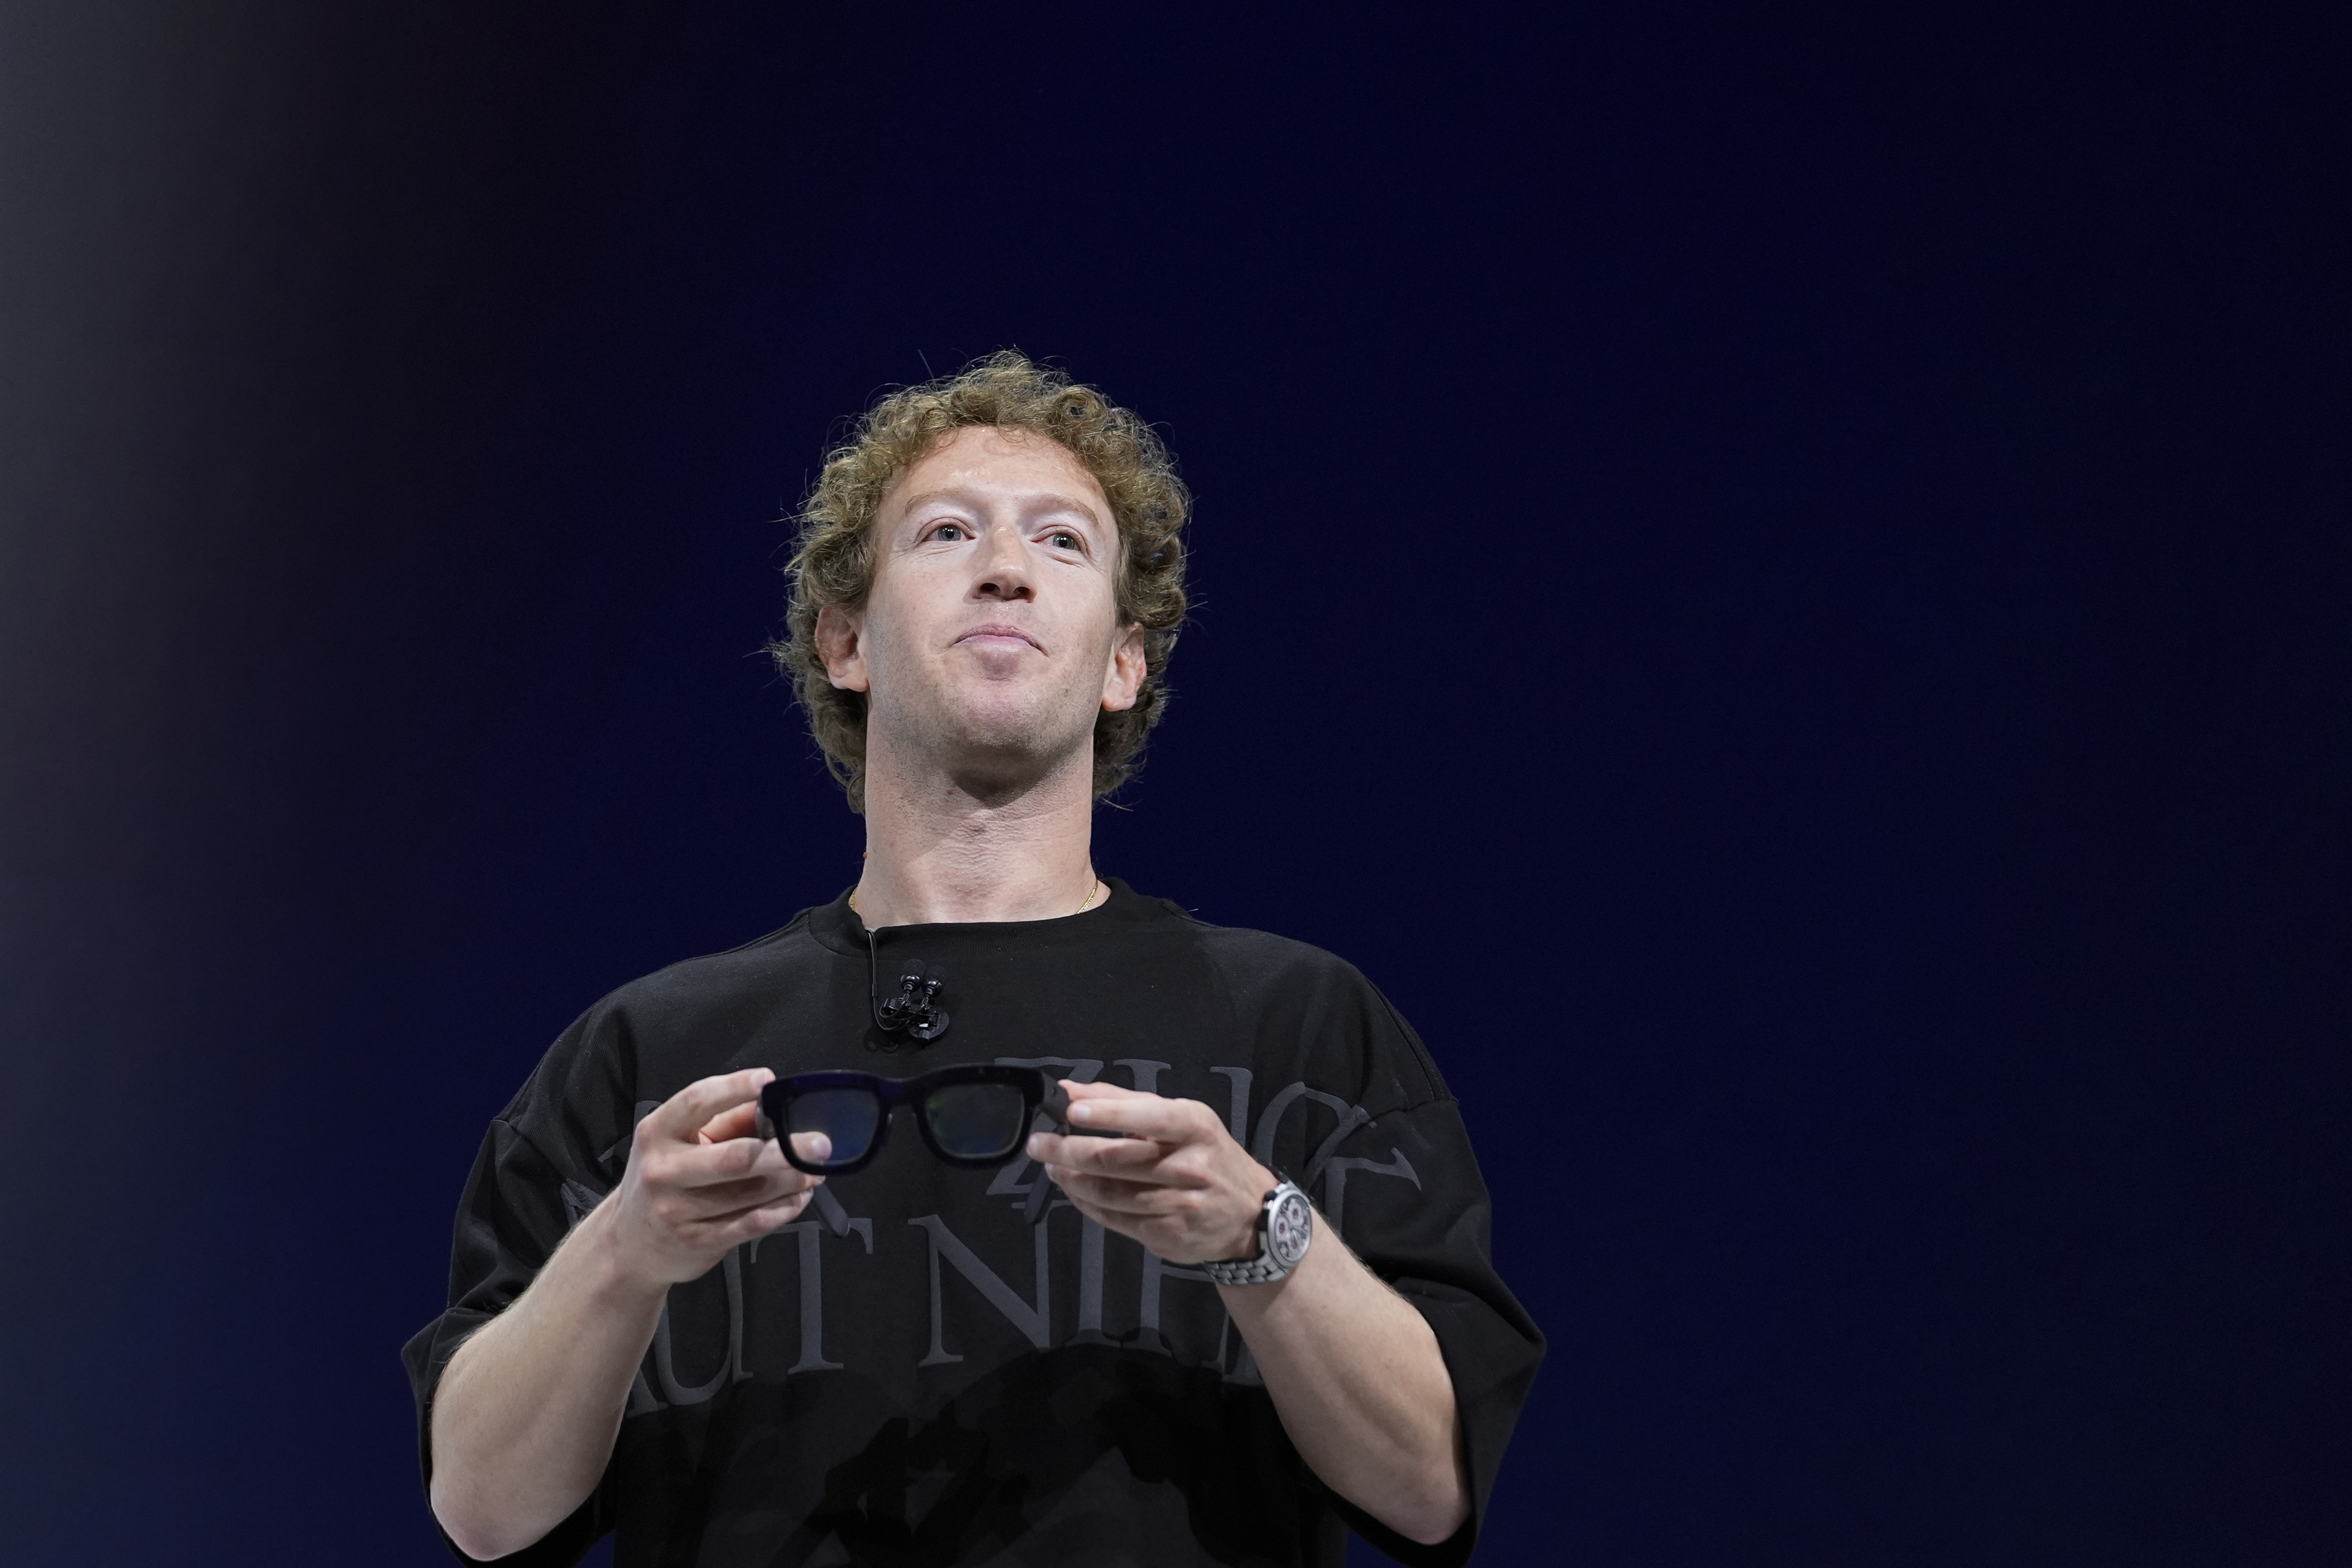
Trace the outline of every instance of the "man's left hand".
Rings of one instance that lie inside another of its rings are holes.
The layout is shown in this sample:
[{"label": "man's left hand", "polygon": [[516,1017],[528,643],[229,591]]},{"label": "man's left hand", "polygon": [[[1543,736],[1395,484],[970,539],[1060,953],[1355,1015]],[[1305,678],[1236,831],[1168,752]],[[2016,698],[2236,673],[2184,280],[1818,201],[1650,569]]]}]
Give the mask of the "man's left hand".
[{"label": "man's left hand", "polygon": [[1277,1179],[1241,1147],[1210,1107],[1198,1101],[1135,1091],[1107,1084],[1067,1082],[1070,1125],[1128,1134],[1123,1138],[1033,1133],[1027,1149],[1086,1217],[1137,1241],[1167,1262],[1184,1265],[1255,1256],[1259,1249],[1257,1225],[1266,1194],[1277,1184]]}]

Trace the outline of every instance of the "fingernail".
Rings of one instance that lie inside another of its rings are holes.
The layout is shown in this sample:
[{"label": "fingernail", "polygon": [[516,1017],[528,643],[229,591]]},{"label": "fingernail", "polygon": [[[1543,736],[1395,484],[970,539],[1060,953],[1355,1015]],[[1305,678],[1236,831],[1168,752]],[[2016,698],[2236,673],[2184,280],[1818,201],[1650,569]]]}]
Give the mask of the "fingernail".
[{"label": "fingernail", "polygon": [[1069,1120],[1076,1121],[1087,1121],[1091,1120],[1092,1107],[1083,1100],[1072,1105],[1069,1111]]},{"label": "fingernail", "polygon": [[1042,1136],[1033,1134],[1029,1139],[1027,1144],[1027,1152],[1033,1158],[1038,1156],[1042,1151],[1043,1143]]},{"label": "fingernail", "polygon": [[829,1138],[822,1133],[808,1134],[809,1152],[806,1157],[821,1162],[830,1158],[832,1148]]}]

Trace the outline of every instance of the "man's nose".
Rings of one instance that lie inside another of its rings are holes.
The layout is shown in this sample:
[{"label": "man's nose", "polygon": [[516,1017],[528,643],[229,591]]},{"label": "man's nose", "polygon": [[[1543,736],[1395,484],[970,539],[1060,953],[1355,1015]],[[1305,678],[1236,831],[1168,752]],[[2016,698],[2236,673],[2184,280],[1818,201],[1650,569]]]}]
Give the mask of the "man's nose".
[{"label": "man's nose", "polygon": [[1026,545],[1016,527],[1007,522],[992,525],[983,534],[977,562],[980,573],[973,587],[976,596],[1024,600],[1034,599],[1034,588]]}]

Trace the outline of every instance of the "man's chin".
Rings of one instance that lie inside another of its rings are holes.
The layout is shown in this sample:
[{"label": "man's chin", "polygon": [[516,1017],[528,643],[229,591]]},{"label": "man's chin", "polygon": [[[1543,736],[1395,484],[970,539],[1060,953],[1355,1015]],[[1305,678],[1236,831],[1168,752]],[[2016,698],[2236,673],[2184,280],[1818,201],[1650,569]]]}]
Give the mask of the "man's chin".
[{"label": "man's chin", "polygon": [[992,754],[1051,756],[1064,753],[1076,737],[1092,733],[1093,712],[1054,693],[1009,689],[1011,683],[983,683],[941,714],[939,737],[955,749]]},{"label": "man's chin", "polygon": [[926,716],[906,711],[900,723],[876,715],[890,736],[869,730],[870,742],[918,772],[942,772],[974,795],[991,796],[1024,791],[1075,762],[1088,765],[1095,711],[1042,693],[1010,691],[994,683],[981,683],[982,689],[957,692]]},{"label": "man's chin", "polygon": [[1075,738],[1065,733],[1041,734],[1036,725],[966,725],[935,753],[960,788],[980,799],[1021,794],[1071,765],[1086,766],[1090,759],[1091,729]]}]

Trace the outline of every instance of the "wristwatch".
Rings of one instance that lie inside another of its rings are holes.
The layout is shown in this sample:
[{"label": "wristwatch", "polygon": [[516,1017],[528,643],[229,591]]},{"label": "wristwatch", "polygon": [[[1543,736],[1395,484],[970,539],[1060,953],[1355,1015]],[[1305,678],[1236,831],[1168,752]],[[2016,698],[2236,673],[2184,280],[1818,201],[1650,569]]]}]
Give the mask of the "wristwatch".
[{"label": "wristwatch", "polygon": [[1286,1180],[1266,1194],[1258,1219],[1260,1251],[1254,1257],[1202,1263],[1202,1269],[1215,1284],[1238,1286],[1269,1283],[1284,1279],[1300,1263],[1308,1249],[1312,1232],[1312,1211],[1305,1193],[1292,1182]]}]

